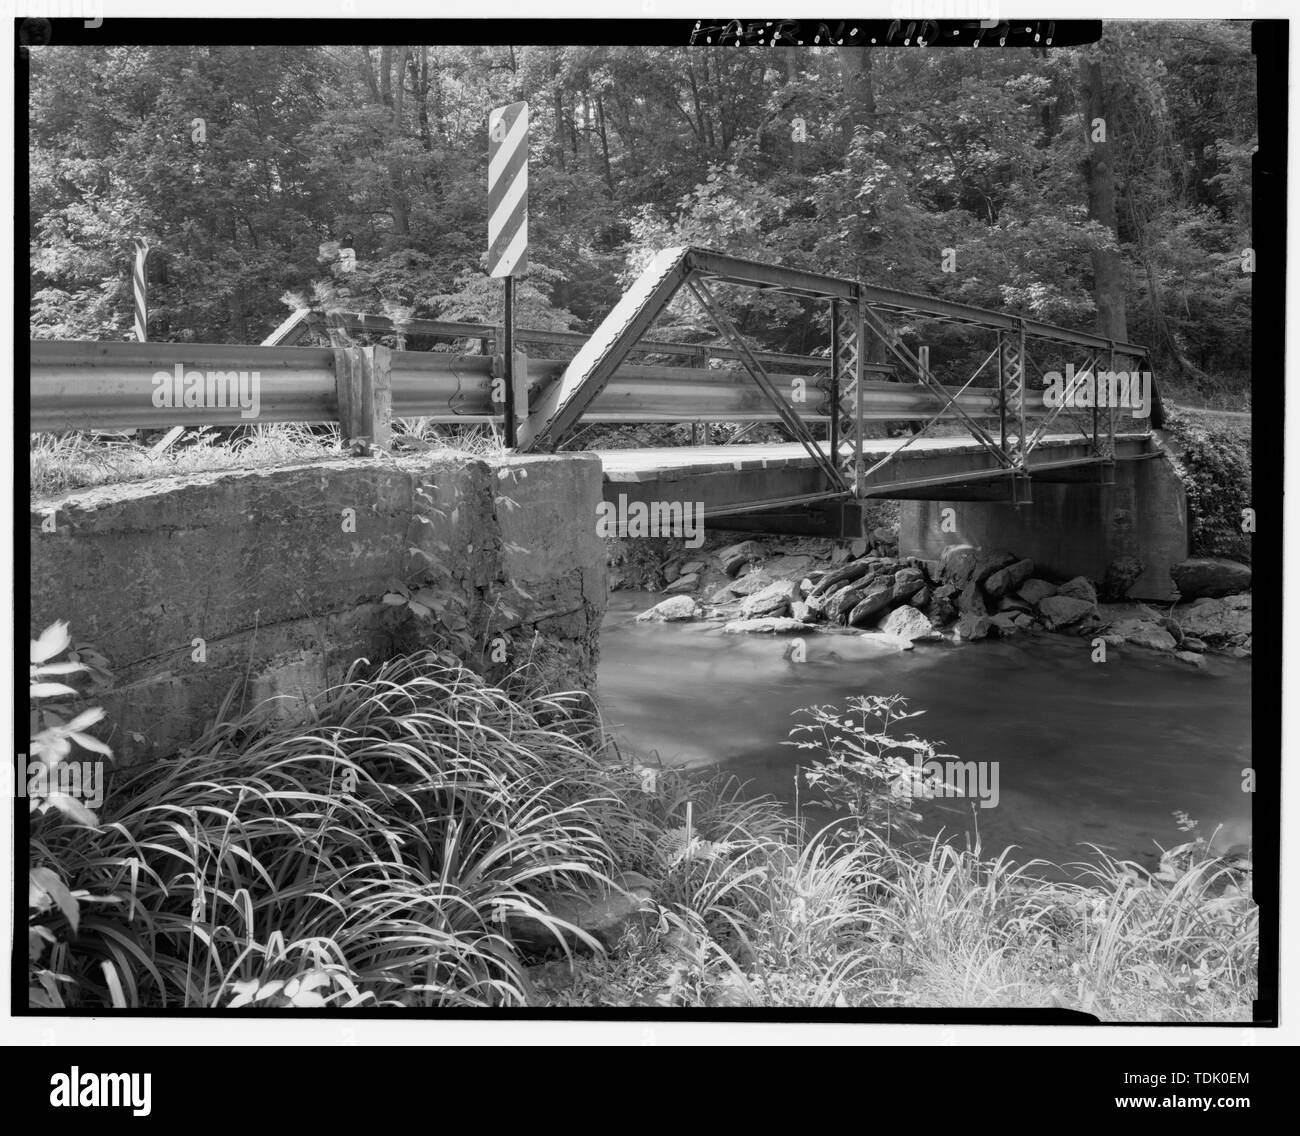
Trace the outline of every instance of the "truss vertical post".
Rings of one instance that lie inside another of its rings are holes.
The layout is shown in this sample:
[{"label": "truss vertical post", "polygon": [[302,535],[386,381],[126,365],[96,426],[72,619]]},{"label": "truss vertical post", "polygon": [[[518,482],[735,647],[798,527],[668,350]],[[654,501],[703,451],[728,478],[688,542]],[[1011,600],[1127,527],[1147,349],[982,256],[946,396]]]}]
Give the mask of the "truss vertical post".
[{"label": "truss vertical post", "polygon": [[840,417],[839,410],[840,398],[839,365],[841,302],[832,298],[830,305],[831,361],[829,388],[829,403],[830,411],[828,437],[831,459],[839,466],[838,454],[840,430]]},{"label": "truss vertical post", "polygon": [[1018,320],[1016,329],[1000,333],[999,368],[999,380],[1002,390],[1003,404],[1012,417],[1012,427],[1016,431],[1014,448],[1008,451],[1004,442],[1004,450],[1014,456],[1016,467],[1023,470],[1028,456],[1026,423],[1027,411],[1027,381],[1025,347],[1025,326],[1023,320]]},{"label": "truss vertical post", "polygon": [[[838,300],[833,302],[832,311],[833,316],[832,359],[833,383],[832,416],[834,424],[832,431],[832,457],[839,469],[852,469],[853,493],[860,498],[863,490],[863,466],[862,449],[863,427],[863,389],[865,354],[865,332],[861,301]],[[841,457],[840,450],[846,440],[851,446],[850,456]]]},{"label": "truss vertical post", "polygon": [[864,418],[864,369],[865,355],[862,310],[862,304],[854,305],[854,335],[857,345],[854,362],[855,413],[856,417],[854,445],[854,495],[860,499],[865,492],[863,448]]},{"label": "truss vertical post", "polygon": [[1004,365],[1004,333],[999,331],[997,335],[999,411],[1000,439],[1000,446],[1004,453],[1008,451],[1008,443],[1007,399],[1006,378],[1006,371]]}]

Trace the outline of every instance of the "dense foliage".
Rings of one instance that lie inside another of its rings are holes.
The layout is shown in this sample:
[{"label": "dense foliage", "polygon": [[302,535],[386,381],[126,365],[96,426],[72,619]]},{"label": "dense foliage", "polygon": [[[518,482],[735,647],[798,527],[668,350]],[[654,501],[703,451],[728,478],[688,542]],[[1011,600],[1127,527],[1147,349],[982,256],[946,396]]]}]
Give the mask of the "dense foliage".
[{"label": "dense foliage", "polygon": [[1225,557],[1247,563],[1251,562],[1253,524],[1247,524],[1252,502],[1252,469],[1249,442],[1226,431],[1211,429],[1187,415],[1173,414],[1166,423],[1172,441],[1178,467],[1187,494],[1192,556]]},{"label": "dense foliage", "polygon": [[[31,50],[31,334],[51,338],[114,338],[130,334],[130,241],[145,236],[156,244],[152,290],[156,339],[254,343],[283,319],[285,294],[372,311],[477,320],[496,317],[501,289],[483,275],[488,108],[521,98],[532,108],[531,263],[520,294],[522,324],[587,329],[606,312],[647,250],[672,242],[692,242],[1089,327],[1097,320],[1094,271],[1118,254],[1129,337],[1156,345],[1158,367],[1202,385],[1248,375],[1250,278],[1240,260],[1250,241],[1250,170],[1255,114],[1254,72],[1244,23],[1108,24],[1103,42],[1087,49],[633,48],[602,46],[260,46],[46,47]],[[793,300],[749,295],[734,308],[771,348],[812,351],[827,340],[821,314]],[[1114,175],[1113,220],[1102,224],[1090,204],[1089,114],[1103,104]],[[936,369],[969,349],[950,330],[926,329]],[[322,246],[336,240],[356,249],[355,270],[331,275]],[[684,302],[665,317],[682,335],[702,325]],[[955,251],[955,271],[944,271],[943,249]]]}]

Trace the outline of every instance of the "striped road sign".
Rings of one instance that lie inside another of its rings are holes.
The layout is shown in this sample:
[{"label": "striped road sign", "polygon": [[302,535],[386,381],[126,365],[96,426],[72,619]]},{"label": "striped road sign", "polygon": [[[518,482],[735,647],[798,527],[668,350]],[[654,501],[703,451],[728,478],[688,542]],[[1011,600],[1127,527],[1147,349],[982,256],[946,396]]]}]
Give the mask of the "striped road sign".
[{"label": "striped road sign", "polygon": [[151,248],[146,241],[136,239],[135,244],[135,252],[132,275],[134,306],[134,335],[138,342],[147,342],[148,338],[147,262]]},{"label": "striped road sign", "polygon": [[488,272],[491,277],[508,277],[522,273],[527,265],[527,211],[528,109],[526,102],[518,102],[491,110],[489,118],[488,229]]}]

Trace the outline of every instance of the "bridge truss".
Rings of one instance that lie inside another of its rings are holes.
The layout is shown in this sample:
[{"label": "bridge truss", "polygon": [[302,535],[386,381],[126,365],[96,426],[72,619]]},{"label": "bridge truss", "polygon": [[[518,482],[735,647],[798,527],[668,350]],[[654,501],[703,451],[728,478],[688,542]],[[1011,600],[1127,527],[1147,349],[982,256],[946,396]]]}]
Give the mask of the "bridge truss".
[{"label": "bridge truss", "polygon": [[[806,450],[825,478],[823,497],[858,498],[919,487],[909,482],[883,483],[877,475],[939,422],[959,422],[994,460],[993,474],[1009,482],[1012,501],[1027,500],[1029,477],[1050,475],[1050,467],[1031,458],[1057,420],[1070,421],[1090,446],[1089,463],[1097,465],[1098,482],[1113,480],[1117,408],[1092,406],[1087,422],[1069,405],[1074,397],[1095,384],[1100,369],[1114,372],[1123,359],[1149,367],[1148,348],[1021,317],[811,272],[755,262],[698,248],[676,247],[658,253],[570,363],[559,380],[533,402],[519,433],[521,449],[551,450],[597,396],[640,338],[683,285],[694,297],[751,380],[769,401],[777,418]],[[756,351],[750,348],[712,291],[715,283],[738,285],[829,303],[831,332],[830,373],[824,381],[829,431],[824,447],[775,383]],[[895,367],[927,397],[935,410],[905,445],[866,464],[862,445],[869,404],[877,392],[869,389],[866,375],[869,335],[881,344]],[[994,334],[995,346],[977,369],[955,390],[940,384],[930,370],[926,348],[914,353],[891,321],[951,323]],[[1046,407],[1031,394],[1030,372],[1045,383],[1045,373],[1030,353],[1030,346],[1067,351],[1084,359],[1054,407]],[[990,364],[996,382],[991,404],[964,398]],[[1073,458],[1065,464],[1077,469],[1082,462]],[[985,428],[991,414],[996,426]]]},{"label": "bridge truss", "polygon": [[[519,450],[547,453],[573,441],[576,427],[603,422],[779,422],[820,476],[795,497],[746,502],[742,509],[860,501],[866,497],[937,496],[940,487],[985,494],[983,499],[1028,500],[1031,480],[1110,482],[1115,460],[1134,458],[1133,434],[1117,456],[1115,407],[1045,406],[1033,383],[1045,381],[1043,363],[1074,362],[1073,390],[1084,390],[1102,370],[1150,366],[1148,348],[1031,319],[813,272],[753,261],[694,247],[674,247],[657,252],[593,334],[520,329],[516,339],[537,349],[533,356],[518,354],[516,404]],[[150,375],[175,368],[260,372],[263,421],[340,422],[344,436],[386,444],[393,418],[422,417],[443,422],[500,421],[501,329],[484,325],[305,310],[292,313],[260,347],[209,344],[32,342],[32,430],[242,424],[240,408],[152,404]],[[745,287],[828,305],[829,356],[804,356],[756,349],[735,325],[719,298],[718,285]],[[931,370],[927,347],[912,348],[918,325],[953,324],[988,336],[993,346],[959,386],[942,384]],[[904,458],[939,425],[960,427],[987,457],[982,468],[963,475]],[[647,339],[656,319],[683,288],[713,325],[721,342],[697,345]],[[863,445],[870,421],[910,421],[915,432],[899,446]],[[479,339],[477,353],[404,351],[407,337]],[[1042,448],[1051,428],[1068,422],[1076,442],[1065,459]],[[397,348],[353,346],[351,333],[393,336]],[[328,334],[330,348],[296,347],[313,330]],[[1152,419],[1160,425],[1158,393],[1152,382]]]}]

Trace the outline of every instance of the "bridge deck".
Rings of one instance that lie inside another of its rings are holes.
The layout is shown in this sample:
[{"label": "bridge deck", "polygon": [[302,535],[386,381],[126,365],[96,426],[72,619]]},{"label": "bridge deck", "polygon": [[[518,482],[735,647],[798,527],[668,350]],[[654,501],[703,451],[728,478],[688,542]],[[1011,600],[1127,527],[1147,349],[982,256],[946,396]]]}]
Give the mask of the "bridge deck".
[{"label": "bridge deck", "polygon": [[[733,470],[742,471],[761,469],[813,468],[813,460],[801,444],[795,442],[688,446],[595,451],[601,456],[606,481],[618,482],[654,481]],[[907,446],[906,456],[936,453],[984,458],[988,455],[983,446],[968,436],[923,438],[908,444],[909,438],[865,439],[863,445],[864,462],[868,465]],[[1085,444],[1079,434],[1054,434],[1045,436],[1030,456],[1029,466],[1056,461],[1057,456],[1052,451],[1069,451]],[[1146,442],[1150,435],[1116,433],[1117,454],[1122,449]],[[820,448],[828,453],[828,444],[823,442]]]},{"label": "bridge deck", "polygon": [[[606,500],[689,500],[701,502],[706,516],[721,516],[827,500],[834,497],[808,452],[798,443],[757,443],[596,451],[603,462]],[[1012,491],[1007,470],[989,451],[968,436],[959,437],[870,439],[863,442],[864,472],[890,453],[898,456],[865,477],[862,496],[882,498],[1002,500]],[[1101,481],[1104,470],[1093,453],[1090,442],[1077,435],[1059,434],[1046,436],[1031,454],[1028,466],[1031,479],[1048,481]],[[1116,434],[1116,459],[1135,460],[1153,454],[1150,434]]]}]

